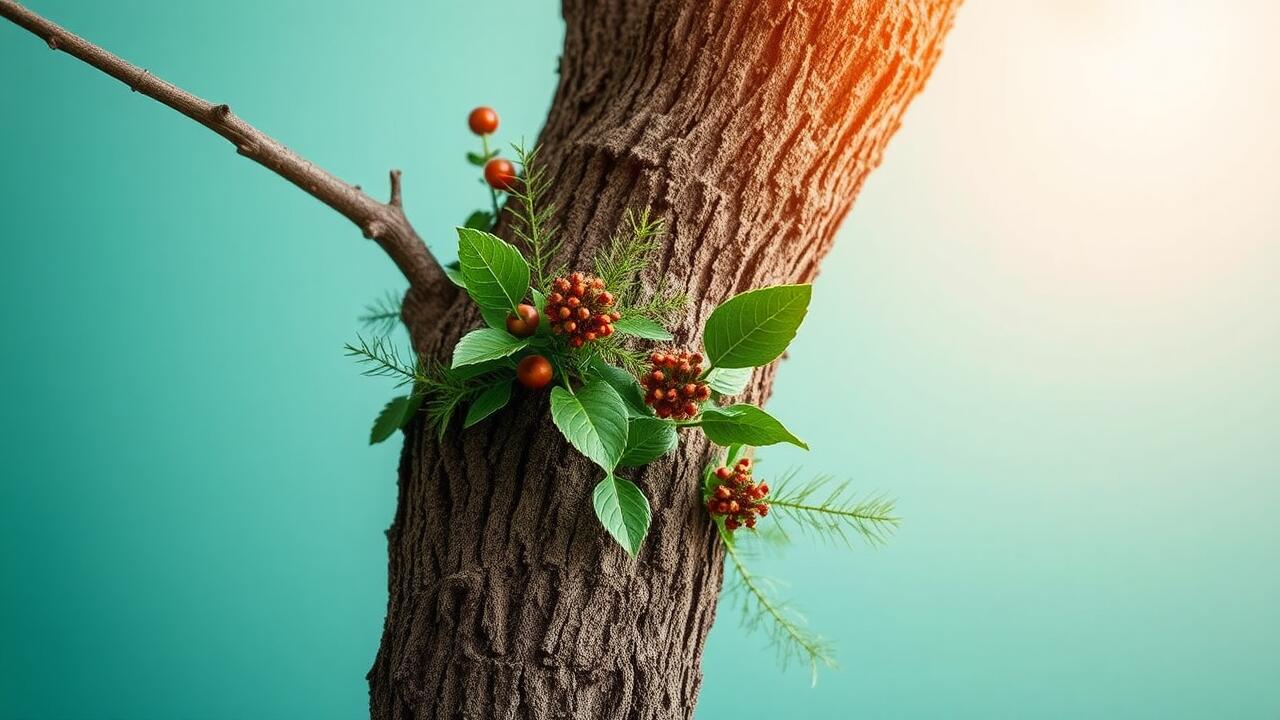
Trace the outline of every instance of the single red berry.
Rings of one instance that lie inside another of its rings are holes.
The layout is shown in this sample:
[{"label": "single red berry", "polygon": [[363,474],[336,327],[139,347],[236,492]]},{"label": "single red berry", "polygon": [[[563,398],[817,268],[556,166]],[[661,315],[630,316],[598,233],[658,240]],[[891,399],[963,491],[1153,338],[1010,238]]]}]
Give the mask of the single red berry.
[{"label": "single red berry", "polygon": [[528,388],[536,390],[545,387],[551,382],[553,375],[553,370],[549,361],[541,355],[530,355],[521,360],[517,367],[517,378],[521,384]]},{"label": "single red berry", "polygon": [[723,466],[716,469],[715,473],[718,478],[722,480],[726,480],[732,477],[733,473],[731,469],[727,467]]},{"label": "single red berry", "polygon": [[492,108],[485,106],[481,106],[472,110],[468,117],[468,124],[472,132],[478,135],[485,135],[490,134],[496,131],[499,125],[499,118],[497,113]]},{"label": "single red berry", "polygon": [[495,189],[505,191],[513,186],[517,178],[514,165],[508,160],[497,156],[486,163],[483,171],[486,182]]},{"label": "single red berry", "polygon": [[527,304],[518,305],[519,317],[514,314],[509,314],[506,320],[506,326],[509,333],[517,338],[527,338],[532,336],[536,333],[540,320],[539,313],[534,306]]}]

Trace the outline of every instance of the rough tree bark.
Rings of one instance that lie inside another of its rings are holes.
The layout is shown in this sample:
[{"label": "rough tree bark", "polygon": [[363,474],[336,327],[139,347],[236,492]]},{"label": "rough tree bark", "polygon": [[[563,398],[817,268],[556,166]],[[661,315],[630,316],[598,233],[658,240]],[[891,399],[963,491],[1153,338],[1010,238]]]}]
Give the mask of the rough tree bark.
[{"label": "rough tree bark", "polygon": [[[769,284],[811,281],[859,188],[935,63],[957,2],[918,2],[565,0],[567,30],[558,89],[540,141],[572,267],[586,267],[629,208],[650,207],[667,222],[669,237],[646,276],[648,288],[661,276],[694,299],[676,330],[678,341],[693,344],[709,310],[736,292]],[[653,527],[635,563],[604,535],[590,509],[590,491],[601,473],[567,446],[549,420],[546,397],[526,395],[500,416],[463,433],[452,429],[441,444],[419,425],[408,431],[400,473],[399,505],[389,536],[389,605],[382,645],[369,679],[374,718],[690,718],[701,683],[700,659],[721,583],[722,549],[699,499],[698,479],[709,450],[700,433],[685,431],[678,453],[648,466],[636,478],[653,506]],[[404,314],[419,352],[442,357],[462,333],[480,322],[464,298],[442,312],[418,303],[412,290]],[[773,368],[755,376],[749,399],[768,397]]]},{"label": "rough tree bark", "polygon": [[[666,221],[670,233],[644,278],[651,289],[661,277],[694,300],[675,328],[678,341],[692,345],[709,310],[733,294],[761,285],[811,281],[861,185],[935,63],[960,0],[564,0],[566,35],[557,93],[540,140],[570,264],[586,268],[628,209],[649,207]],[[389,537],[389,599],[383,639],[368,680],[373,718],[692,718],[701,681],[700,656],[715,613],[723,557],[713,526],[699,504],[698,477],[710,451],[699,433],[686,432],[678,452],[645,468],[636,478],[653,505],[652,531],[634,562],[603,533],[591,510],[589,495],[600,471],[569,448],[550,422],[546,396],[525,394],[505,411],[465,432],[453,427],[441,443],[418,422],[407,428],[400,469],[398,507]],[[392,173],[392,201],[381,204],[293,153],[218,105],[196,98],[47,21],[12,0],[0,0],[0,16],[228,138],[240,151],[347,216],[386,250],[411,282],[403,314],[418,352],[445,359],[459,336],[481,322],[475,309],[447,283],[400,208],[398,174]],[[757,372],[746,395],[755,402],[767,399],[775,367]]]}]

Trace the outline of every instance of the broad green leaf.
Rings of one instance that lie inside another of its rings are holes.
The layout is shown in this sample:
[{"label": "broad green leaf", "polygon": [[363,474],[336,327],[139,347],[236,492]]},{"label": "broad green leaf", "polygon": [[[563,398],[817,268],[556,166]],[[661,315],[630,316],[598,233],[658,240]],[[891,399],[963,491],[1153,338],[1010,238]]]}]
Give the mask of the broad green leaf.
[{"label": "broad green leaf", "polygon": [[422,395],[414,394],[413,395],[397,397],[387,403],[377,417],[371,429],[370,440],[371,445],[383,442],[398,430],[408,424],[420,407],[423,399]]},{"label": "broad green leaf", "polygon": [[504,358],[527,346],[529,341],[525,339],[516,338],[505,331],[493,328],[482,328],[473,331],[461,338],[454,350],[452,365],[454,369],[464,366]]},{"label": "broad green leaf", "polygon": [[609,474],[593,490],[593,505],[597,516],[604,527],[631,557],[635,557],[649,529],[651,514],[649,503],[641,490],[632,481]]},{"label": "broad green leaf", "polygon": [[773,286],[747,292],[733,297],[715,309],[707,319],[704,330],[704,343],[711,366],[722,368],[743,368],[761,366],[773,361],[785,351],[805,316],[811,295],[811,286],[806,284]]},{"label": "broad green leaf", "polygon": [[723,395],[731,396],[739,394],[743,391],[750,380],[753,372],[753,368],[726,368],[718,367],[712,369],[708,374],[706,380],[711,389]]},{"label": "broad green leaf", "polygon": [[464,421],[464,428],[469,428],[505,406],[509,401],[511,394],[513,381],[509,379],[505,379],[492,386],[479,395],[471,405]]},{"label": "broad green leaf", "polygon": [[474,301],[482,308],[507,311],[513,311],[529,290],[530,268],[517,248],[487,232],[465,227],[457,229],[459,237],[459,262],[466,289]]},{"label": "broad green leaf", "polygon": [[628,431],[626,407],[621,397],[608,383],[599,381],[586,383],[573,394],[563,387],[557,386],[551,392],[551,408],[553,421],[565,437],[577,450],[609,472],[615,468],[625,449]]},{"label": "broad green leaf", "polygon": [[651,417],[637,417],[630,420],[626,449],[620,461],[620,465],[633,467],[649,463],[666,454],[676,447],[678,438],[674,422]]},{"label": "broad green leaf", "polygon": [[623,317],[613,323],[614,330],[619,333],[643,339],[659,341],[669,341],[673,339],[673,335],[656,322],[642,316],[633,315]]},{"label": "broad green leaf", "polygon": [[634,417],[651,417],[653,412],[644,401],[644,392],[637,379],[624,369],[609,364],[597,356],[592,360],[591,370],[603,380],[614,388],[622,398],[627,408],[628,414]]},{"label": "broad green leaf", "polygon": [[469,215],[464,224],[465,227],[488,232],[493,224],[493,212],[482,210],[477,210]]},{"label": "broad green leaf", "polygon": [[707,409],[701,415],[701,427],[709,439],[718,445],[726,447],[737,444],[756,446],[763,446],[786,442],[796,445],[807,450],[808,446],[792,434],[776,419],[761,409],[749,404],[737,404],[726,407]]},{"label": "broad green leaf", "polygon": [[459,264],[456,260],[443,266],[444,271],[449,280],[459,287],[465,288],[465,282],[462,276]]},{"label": "broad green leaf", "polygon": [[506,320],[512,314],[512,310],[508,309],[494,309],[481,307],[480,311],[485,323],[491,328],[497,329],[506,332]]}]

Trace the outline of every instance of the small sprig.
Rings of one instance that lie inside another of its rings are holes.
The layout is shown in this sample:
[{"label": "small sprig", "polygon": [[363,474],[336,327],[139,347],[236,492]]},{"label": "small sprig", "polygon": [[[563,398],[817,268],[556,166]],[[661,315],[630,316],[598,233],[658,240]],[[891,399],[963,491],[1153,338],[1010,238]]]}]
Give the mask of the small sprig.
[{"label": "small sprig", "polygon": [[[593,347],[593,354],[608,364],[621,367],[631,374],[637,376],[643,374],[648,367],[647,363],[648,353],[641,350],[625,346],[620,338],[615,335],[597,341]],[[590,361],[590,356],[584,355],[582,359],[582,368]]]},{"label": "small sprig", "polygon": [[384,337],[378,337],[371,342],[358,335],[356,344],[345,344],[345,355],[355,358],[356,362],[363,366],[362,375],[372,377],[390,377],[397,380],[397,387],[413,383],[426,383],[426,376],[421,365],[415,357],[413,362],[406,361],[394,344]]},{"label": "small sprig", "polygon": [[816,685],[819,665],[833,669],[837,667],[831,642],[808,630],[804,618],[785,601],[775,598],[771,592],[772,580],[750,573],[740,554],[731,544],[725,544],[726,552],[735,573],[729,580],[729,592],[736,595],[740,606],[742,623],[745,630],[762,630],[777,651],[780,663],[784,668],[792,660],[804,660],[810,665],[812,685]]},{"label": "small sprig", "polygon": [[435,429],[438,437],[442,438],[455,413],[459,408],[475,399],[481,392],[495,383],[501,375],[511,376],[510,368],[497,369],[482,373],[468,372],[464,369],[452,369],[441,363],[432,363],[424,368],[420,380],[420,390],[425,397],[424,410],[428,426]]},{"label": "small sprig", "polygon": [[649,256],[658,245],[657,239],[664,231],[664,222],[659,218],[651,218],[648,208],[638,212],[628,209],[624,217],[625,229],[612,235],[608,248],[594,262],[595,273],[618,297],[621,302],[628,302],[635,296],[637,275],[647,266]]},{"label": "small sprig", "polygon": [[364,315],[360,316],[359,320],[365,328],[380,335],[386,335],[393,331],[401,320],[402,301],[400,295],[392,291],[388,291],[385,295],[366,306]]},{"label": "small sprig", "polygon": [[642,316],[660,324],[670,320],[688,304],[684,293],[672,293],[667,290],[665,280],[661,280],[653,295],[645,301],[638,301],[639,290],[638,275],[649,265],[651,256],[665,230],[665,222],[650,215],[649,208],[640,211],[628,210],[624,217],[624,229],[612,236],[608,248],[595,262],[595,272],[617,296],[620,312],[625,316]]},{"label": "small sprig", "polygon": [[528,150],[522,143],[512,145],[520,167],[521,182],[515,183],[506,191],[516,203],[508,203],[504,209],[516,218],[511,228],[527,249],[536,287],[543,292],[548,292],[550,279],[564,273],[547,266],[562,246],[552,222],[556,207],[551,204],[543,204],[543,198],[550,182],[545,169],[537,161],[538,147]]},{"label": "small sprig", "polygon": [[860,496],[852,490],[849,482],[837,481],[830,475],[821,475],[807,481],[798,481],[796,471],[791,470],[775,482],[769,501],[779,528],[785,532],[788,522],[793,522],[803,531],[821,538],[849,546],[853,545],[852,538],[856,535],[872,546],[883,544],[899,524],[900,519],[894,515],[894,501],[881,495]]}]

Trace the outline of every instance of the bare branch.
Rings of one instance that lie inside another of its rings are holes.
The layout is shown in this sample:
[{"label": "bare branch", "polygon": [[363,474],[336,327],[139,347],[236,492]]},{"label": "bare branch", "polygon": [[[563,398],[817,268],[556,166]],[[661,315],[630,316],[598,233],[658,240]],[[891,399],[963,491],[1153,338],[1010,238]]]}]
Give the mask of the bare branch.
[{"label": "bare branch", "polygon": [[414,287],[452,291],[453,287],[407,219],[402,209],[399,171],[392,171],[390,203],[381,203],[317,166],[236,116],[226,104],[215,105],[163,80],[51,22],[12,0],[0,0],[0,16],[42,38],[52,50],[64,52],[125,83],[132,91],[141,93],[196,121],[231,142],[240,154],[271,170],[340,213],[357,225],[365,236],[378,242]]}]

